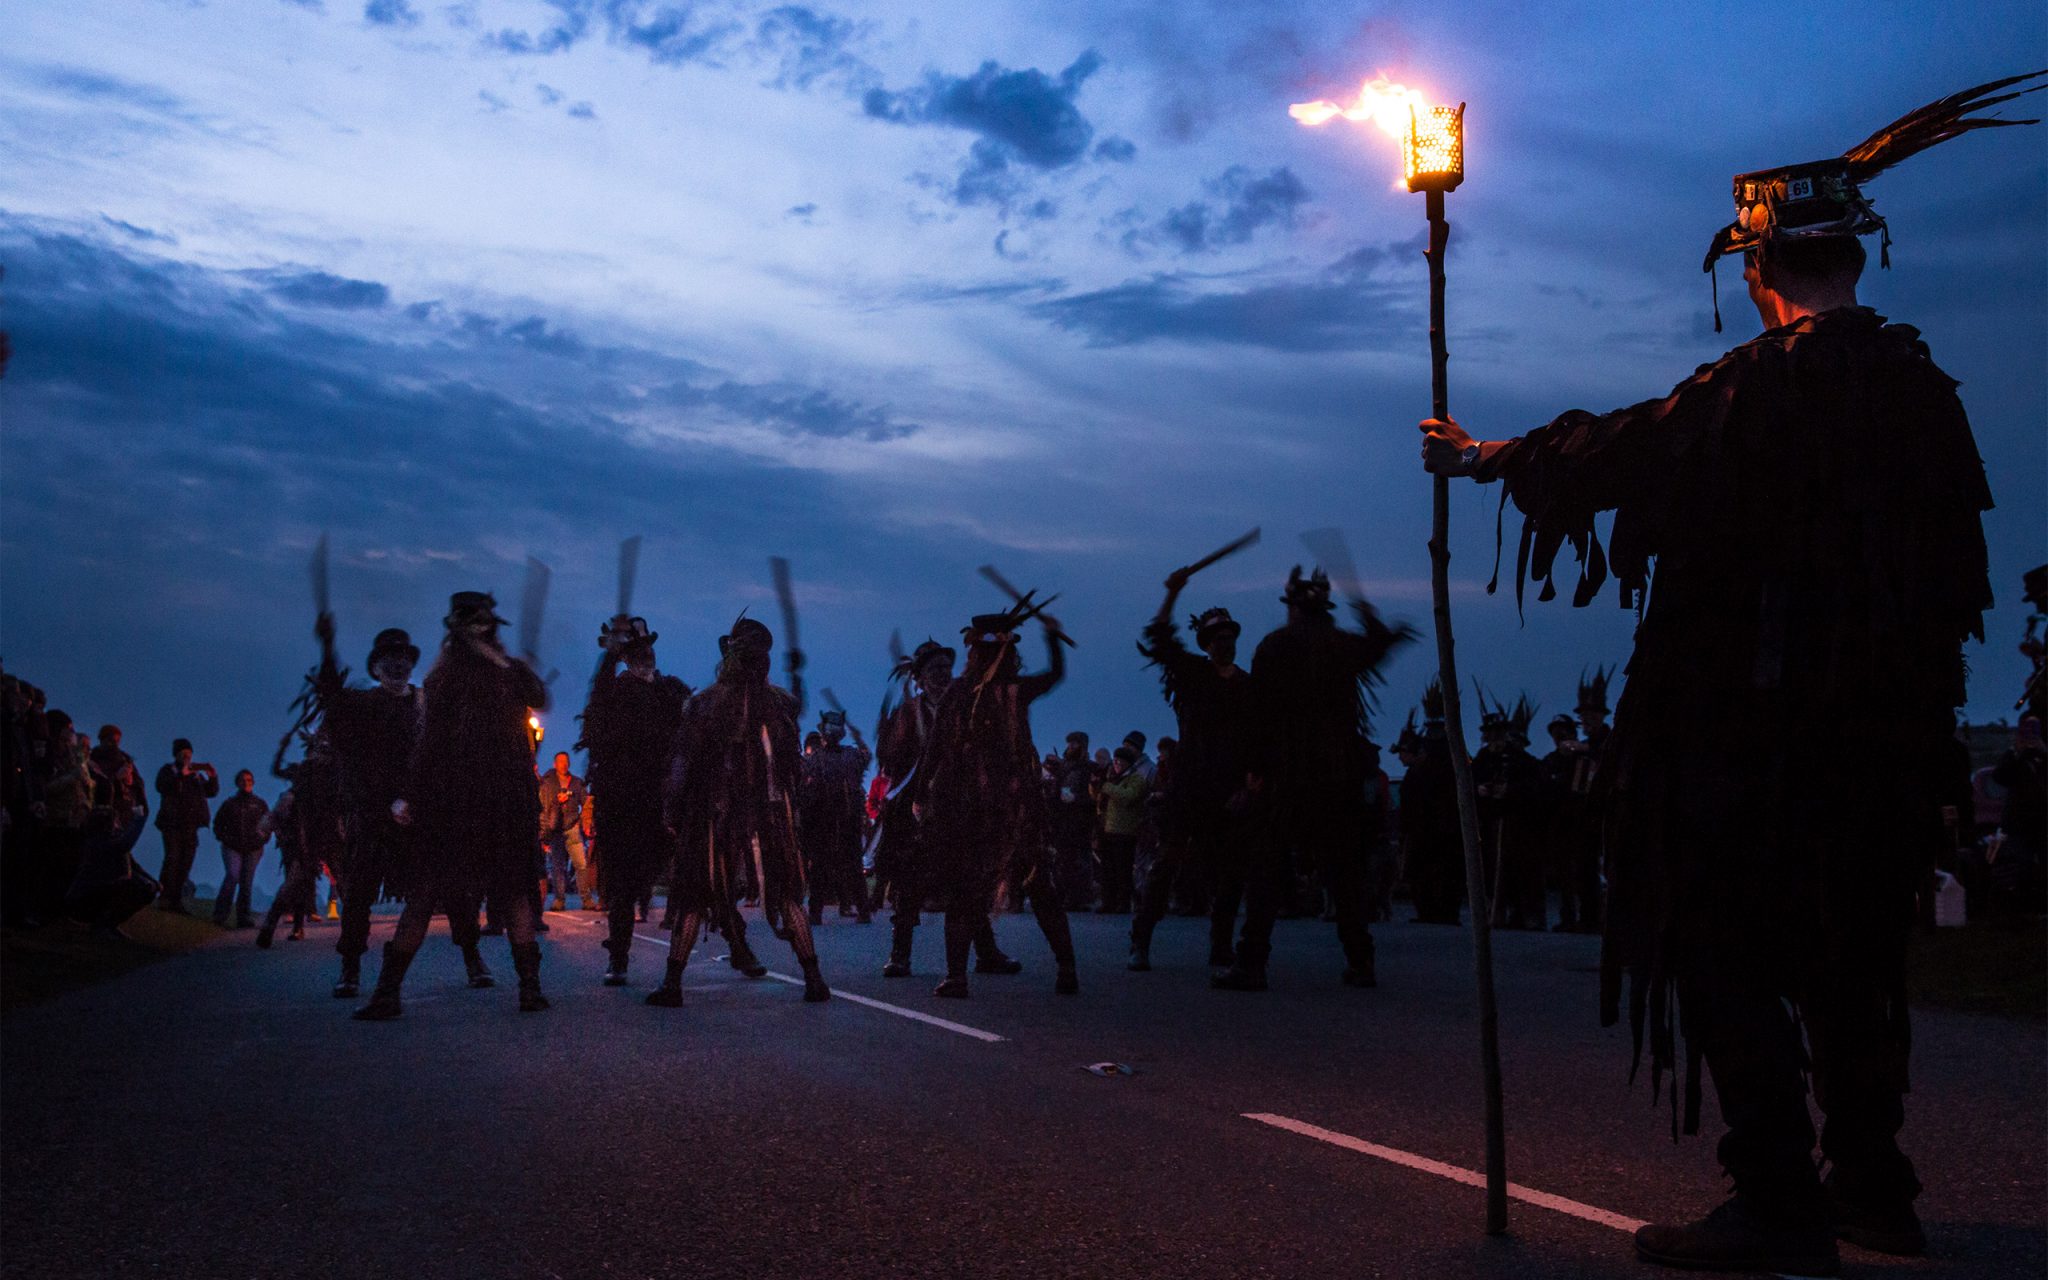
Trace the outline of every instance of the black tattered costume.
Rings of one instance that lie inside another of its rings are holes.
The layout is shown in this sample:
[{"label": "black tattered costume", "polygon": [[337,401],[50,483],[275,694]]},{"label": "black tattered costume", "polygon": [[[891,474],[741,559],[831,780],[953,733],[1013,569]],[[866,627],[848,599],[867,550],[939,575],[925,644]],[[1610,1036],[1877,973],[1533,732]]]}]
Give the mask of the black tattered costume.
[{"label": "black tattered costume", "polygon": [[[1210,961],[1218,967],[1232,963],[1232,934],[1245,885],[1247,851],[1245,790],[1253,759],[1252,745],[1257,728],[1251,678],[1234,660],[1225,667],[1187,648],[1170,613],[1177,590],[1144,630],[1139,651],[1159,668],[1163,694],[1175,712],[1179,747],[1162,808],[1161,860],[1150,871],[1131,932],[1132,968],[1148,968],[1150,939],[1167,909],[1177,871],[1175,856],[1188,857],[1213,886]],[[1190,620],[1198,644],[1237,636],[1242,629],[1225,609],[1213,608]]]},{"label": "black tattered costume", "polygon": [[[323,628],[323,658],[316,677],[322,737],[330,746],[338,769],[345,845],[339,863],[343,915],[337,949],[342,958],[342,975],[333,992],[343,999],[357,994],[360,961],[367,948],[374,906],[384,897],[402,897],[428,911],[443,909],[472,979],[481,987],[491,980],[478,950],[478,892],[470,882],[428,876],[419,865],[417,831],[399,824],[391,806],[407,792],[426,716],[426,693],[415,685],[348,687]],[[390,627],[376,636],[366,666],[374,677],[382,662],[392,658],[415,664],[420,653],[405,631]],[[309,792],[295,802],[314,802],[309,814],[318,818],[320,797]]]},{"label": "black tattered costume", "polygon": [[504,920],[519,983],[521,1010],[534,1011],[548,1007],[539,987],[540,947],[535,940],[534,861],[538,840],[539,804],[535,780],[530,715],[549,706],[547,688],[525,661],[506,655],[497,642],[495,601],[485,593],[461,592],[452,597],[442,648],[423,685],[424,713],[414,751],[397,795],[411,830],[405,908],[388,944],[373,999],[357,1016],[375,1019],[398,1015],[401,983],[438,906],[473,928],[478,901],[488,899]]},{"label": "black tattered costume", "polygon": [[1048,626],[1049,666],[1043,673],[1021,674],[1015,627],[1038,612],[1027,600],[1007,614],[977,616],[963,632],[968,648],[967,668],[943,695],[909,795],[922,814],[918,840],[931,885],[945,900],[947,978],[937,992],[958,997],[967,994],[966,961],[974,935],[987,927],[989,914],[1007,887],[1015,886],[1026,897],[1053,953],[1058,970],[1057,988],[1066,994],[1078,990],[1072,940],[1054,869],[1038,759],[1030,730],[1029,706],[1057,686],[1064,675],[1064,657],[1057,634]]},{"label": "black tattered costume", "polygon": [[588,752],[587,778],[592,798],[593,841],[597,849],[599,892],[607,913],[608,982],[617,986],[625,980],[637,905],[647,896],[674,856],[674,840],[666,822],[664,795],[671,755],[690,691],[680,680],[655,670],[653,648],[657,635],[648,631],[644,618],[629,618],[607,625],[599,641],[603,649],[582,716],[582,745]]},{"label": "black tattered costume", "polygon": [[1320,878],[1333,898],[1348,983],[1369,986],[1377,982],[1366,878],[1374,812],[1368,790],[1377,782],[1368,735],[1369,693],[1390,653],[1414,635],[1407,627],[1388,627],[1365,600],[1351,602],[1359,630],[1340,629],[1332,619],[1329,582],[1321,570],[1306,578],[1296,569],[1287,587],[1288,621],[1259,642],[1250,671],[1256,698],[1252,806],[1257,838],[1247,879],[1245,919],[1232,969],[1214,978],[1216,986],[1263,989],[1272,928],[1282,906],[1291,867]]},{"label": "black tattered costume", "polygon": [[745,949],[744,928],[735,905],[744,885],[756,887],[767,919],[789,938],[805,974],[807,1001],[828,999],[804,909],[805,879],[796,808],[801,769],[799,655],[791,654],[791,692],[768,683],[773,638],[766,625],[743,617],[720,643],[722,655],[717,678],[684,705],[673,751],[667,797],[669,824],[678,834],[676,870],[670,889],[673,935],[664,984],[647,998],[652,1004],[673,1006],[681,1002],[680,978],[706,917],[727,933],[733,966],[759,970]]}]

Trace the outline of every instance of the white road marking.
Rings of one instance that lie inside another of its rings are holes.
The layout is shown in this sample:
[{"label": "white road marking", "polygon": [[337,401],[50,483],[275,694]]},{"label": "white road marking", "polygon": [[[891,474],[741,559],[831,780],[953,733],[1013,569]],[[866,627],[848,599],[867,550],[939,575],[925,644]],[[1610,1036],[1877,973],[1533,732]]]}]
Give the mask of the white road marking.
[{"label": "white road marking", "polygon": [[[1007,1037],[928,1014],[877,1000],[839,989],[834,989],[834,997],[936,1027],[988,1043],[1003,1042]],[[764,976],[784,983],[801,986],[804,979],[771,971]],[[635,933],[634,937],[665,947],[672,947],[668,939]]]},{"label": "white road marking", "polygon": [[[933,1026],[988,1043],[1003,1042],[1007,1037],[917,1011],[835,988],[832,997],[855,1003]],[[766,976],[775,980],[795,985],[803,985],[803,979],[770,971]]]},{"label": "white road marking", "polygon": [[[1243,1113],[1241,1117],[1465,1185],[1484,1188],[1486,1180],[1483,1174],[1422,1156],[1392,1148],[1283,1116],[1267,1113]],[[1511,1182],[1506,1189],[1510,1198],[1630,1234],[1647,1224],[1643,1221]]]}]

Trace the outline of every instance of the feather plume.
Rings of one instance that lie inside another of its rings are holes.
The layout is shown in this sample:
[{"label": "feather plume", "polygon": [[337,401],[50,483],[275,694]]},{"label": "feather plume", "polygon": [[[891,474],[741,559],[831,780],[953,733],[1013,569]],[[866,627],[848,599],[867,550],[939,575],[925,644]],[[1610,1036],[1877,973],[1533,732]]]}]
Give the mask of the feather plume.
[{"label": "feather plume", "polygon": [[1993,81],[1948,96],[1915,110],[1879,130],[1844,154],[1852,180],[1860,184],[1917,153],[1976,129],[2034,124],[2039,121],[1976,116],[1970,114],[2048,87],[2040,84],[2006,93],[1999,91],[2048,74],[2047,69]]}]

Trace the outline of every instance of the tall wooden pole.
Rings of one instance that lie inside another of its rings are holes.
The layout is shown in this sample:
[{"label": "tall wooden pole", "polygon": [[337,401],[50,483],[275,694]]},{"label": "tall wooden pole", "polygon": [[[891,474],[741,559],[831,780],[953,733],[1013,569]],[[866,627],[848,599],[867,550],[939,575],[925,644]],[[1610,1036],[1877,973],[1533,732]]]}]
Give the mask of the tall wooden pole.
[{"label": "tall wooden pole", "polygon": [[[1433,480],[1433,518],[1430,544],[1434,620],[1445,725],[1456,790],[1472,929],[1484,1086],[1487,1233],[1497,1235],[1507,1231],[1507,1209],[1503,1101],[1486,877],[1482,863],[1474,781],[1463,726],[1449,596],[1449,483],[1445,476]],[[1448,419],[1444,255],[1449,235],[1443,191],[1429,188],[1426,193],[1430,237],[1426,255],[1429,266],[1433,417]]]}]

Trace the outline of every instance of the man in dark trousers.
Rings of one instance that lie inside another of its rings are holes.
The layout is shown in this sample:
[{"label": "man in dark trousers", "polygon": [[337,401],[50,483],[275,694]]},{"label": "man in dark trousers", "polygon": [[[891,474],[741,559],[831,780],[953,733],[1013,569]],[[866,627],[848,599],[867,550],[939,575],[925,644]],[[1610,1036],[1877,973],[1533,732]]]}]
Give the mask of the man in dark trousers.
[{"label": "man in dark trousers", "polygon": [[235,929],[253,927],[254,921],[249,902],[255,873],[271,833],[269,805],[255,794],[255,777],[246,768],[235,775],[236,794],[221,804],[211,823],[222,853],[224,874],[213,912],[214,924],[227,928],[232,907]]},{"label": "man in dark trousers", "polygon": [[1026,897],[1056,961],[1056,993],[1079,993],[1074,947],[1052,852],[1038,760],[1030,732],[1029,707],[1064,679],[1064,638],[1052,621],[1041,620],[1050,654],[1046,671],[1022,674],[1017,627],[1041,613],[1028,596],[1007,612],[975,616],[962,633],[968,650],[967,669],[942,698],[911,796],[924,812],[919,836],[946,904],[946,978],[933,992],[942,999],[968,997],[967,958],[975,934],[988,925],[988,916],[1010,887]]},{"label": "man in dark trousers", "polygon": [[1143,897],[1132,923],[1128,969],[1149,970],[1151,937],[1168,908],[1180,856],[1190,858],[1213,886],[1209,964],[1222,969],[1233,962],[1232,936],[1244,887],[1243,796],[1251,758],[1250,745],[1255,728],[1250,676],[1235,662],[1241,627],[1223,607],[1213,607],[1190,619],[1198,653],[1187,650],[1173,615],[1190,575],[1182,568],[1167,577],[1161,607],[1146,627],[1139,650],[1159,668],[1163,693],[1177,716],[1179,743],[1160,821],[1179,838],[1161,843],[1162,857],[1147,877]]},{"label": "man in dark trousers", "polygon": [[[407,785],[426,712],[424,692],[409,681],[421,652],[403,629],[387,628],[376,635],[365,665],[376,684],[368,688],[350,688],[334,654],[334,619],[324,614],[315,623],[323,654],[315,680],[319,725],[317,737],[331,746],[333,766],[339,770],[344,849],[340,862],[343,910],[337,949],[343,966],[332,993],[337,998],[353,998],[359,991],[361,956],[367,951],[373,908],[387,892],[421,900],[432,909],[431,893],[441,886],[412,877],[416,834],[401,823],[393,809]],[[444,904],[452,937],[463,952],[471,986],[481,988],[495,985],[478,949],[477,903],[473,895],[461,894]],[[313,778],[314,786],[297,798],[309,817],[319,822],[324,793]],[[309,745],[308,763],[321,756],[315,770],[328,762]]]},{"label": "man in dark trousers", "polygon": [[1418,733],[1411,715],[1395,746],[1405,769],[1399,792],[1398,826],[1403,868],[1415,911],[1413,924],[1461,925],[1466,892],[1462,837],[1454,777],[1444,722],[1440,687],[1433,680],[1423,694],[1424,725]]},{"label": "man in dark trousers", "polygon": [[210,763],[194,763],[192,742],[180,737],[173,742],[173,761],[161,767],[154,783],[160,798],[155,823],[163,838],[164,857],[160,872],[161,904],[165,910],[186,915],[183,899],[196,854],[198,832],[209,825],[211,816],[208,801],[218,794],[218,774]]},{"label": "man in dark trousers", "polygon": [[[1584,566],[1574,602],[1591,601],[1612,565],[1623,605],[1643,609],[1605,758],[1610,892],[1602,980],[1603,1021],[1619,1019],[1625,978],[1638,1046],[1648,1036],[1655,1079],[1675,1067],[1679,1034],[1712,1075],[1728,1130],[1718,1148],[1734,1197],[1697,1223],[1647,1225],[1635,1235],[1643,1259],[1682,1267],[1834,1274],[1837,1236],[1888,1253],[1919,1253],[1925,1242],[1912,1205],[1920,1184],[1898,1144],[1907,1074],[1906,952],[1924,860],[1939,843],[1941,763],[1965,684],[1962,642],[1977,635],[1991,598],[1980,514],[1992,500],[1956,385],[1911,327],[1891,324],[1856,300],[1864,234],[1885,231],[1859,184],[1890,163],[1976,126],[1964,116],[2010,80],[1967,91],[1906,116],[1838,159],[1737,176],[1738,220],[1716,236],[1706,262],[1735,251],[1765,331],[1656,399],[1601,415],[1573,411],[1512,441],[1478,441],[1453,421],[1425,421],[1423,463],[1434,474],[1500,481],[1527,519],[1517,579],[1549,581],[1557,552],[1569,543]],[[1826,1120],[1819,1146],[1832,1166],[1824,1186],[1816,1173],[1806,1074]],[[1684,1071],[1685,1127],[1697,1128],[1700,1079]],[[1596,542],[1594,516],[1616,511],[1606,552]]]},{"label": "man in dark trousers", "polygon": [[538,816],[530,716],[548,707],[548,692],[528,657],[509,656],[501,645],[494,597],[467,590],[452,595],[440,654],[421,691],[424,707],[416,745],[390,814],[411,833],[414,865],[407,872],[407,902],[384,954],[372,1000],[354,1013],[361,1020],[382,1020],[401,1016],[401,985],[437,909],[447,909],[453,930],[459,917],[467,920],[465,957],[473,956],[477,902],[488,895],[503,918],[518,981],[520,1012],[543,1011],[550,1006],[540,988],[533,864]]},{"label": "man in dark trousers", "polygon": [[848,728],[844,712],[829,709],[821,713],[817,731],[821,743],[802,760],[801,831],[810,877],[809,921],[820,925],[826,904],[836,904],[840,915],[855,915],[861,924],[872,919],[861,875],[861,844],[864,800],[863,781],[871,756],[865,743],[845,744]]},{"label": "man in dark trousers", "polygon": [[554,755],[551,769],[539,777],[537,792],[540,808],[540,835],[545,855],[546,877],[554,895],[549,910],[567,911],[566,895],[583,873],[586,854],[583,836],[583,815],[586,796],[585,781],[571,772],[571,757],[564,751]]},{"label": "man in dark trousers", "polygon": [[[955,650],[929,638],[896,664],[890,679],[901,684],[902,695],[883,712],[876,738],[878,769],[890,782],[875,840],[876,874],[893,904],[890,956],[883,969],[883,977],[910,977],[915,928],[936,886],[920,835],[920,816],[911,796],[941,701],[954,680]],[[985,920],[972,939],[976,973],[1016,974],[1023,966],[998,948],[991,924]]]},{"label": "man in dark trousers", "polygon": [[804,1000],[815,1003],[829,1000],[804,906],[805,882],[796,811],[800,774],[803,652],[793,648],[784,655],[790,690],[770,684],[774,637],[764,623],[742,616],[720,641],[721,659],[715,680],[685,704],[670,768],[667,813],[678,838],[677,872],[671,890],[675,920],[663,983],[646,998],[649,1005],[678,1008],[682,1002],[681,978],[706,918],[726,930],[735,967],[739,967],[745,932],[733,904],[745,876],[757,874],[756,890],[771,926],[788,937],[804,975]]},{"label": "man in dark trousers", "polygon": [[1560,916],[1556,931],[1598,933],[1601,914],[1597,828],[1590,799],[1596,762],[1589,746],[1578,737],[1578,724],[1571,715],[1555,716],[1547,725],[1553,748],[1539,761],[1546,798],[1548,861],[1560,894]]},{"label": "man in dark trousers", "polygon": [[1498,703],[1484,709],[1481,724],[1482,746],[1472,763],[1482,841],[1482,861],[1489,877],[1490,921],[1495,928],[1511,930],[1544,929],[1548,920],[1545,893],[1547,792],[1543,789],[1541,765],[1527,749],[1526,727],[1535,710],[1524,697],[1514,709]]},{"label": "man in dark trousers", "polygon": [[1295,869],[1321,877],[1334,897],[1337,931],[1346,959],[1343,982],[1359,988],[1377,985],[1374,946],[1367,917],[1368,787],[1373,775],[1367,751],[1369,692],[1391,652],[1414,637],[1411,628],[1387,626],[1365,599],[1350,602],[1359,629],[1351,632],[1335,625],[1328,576],[1320,569],[1305,577],[1297,565],[1283,594],[1288,620],[1259,643],[1251,668],[1257,719],[1251,790],[1263,824],[1247,881],[1246,917],[1233,966],[1211,977],[1216,989],[1264,991],[1271,934]]},{"label": "man in dark trousers", "polygon": [[599,631],[601,654],[582,717],[582,744],[588,752],[594,840],[601,848],[599,893],[606,907],[608,964],[604,979],[606,986],[625,986],[637,907],[674,855],[674,840],[664,821],[663,804],[670,754],[690,690],[681,680],[658,671],[655,644],[658,636],[641,617],[616,616]]}]

